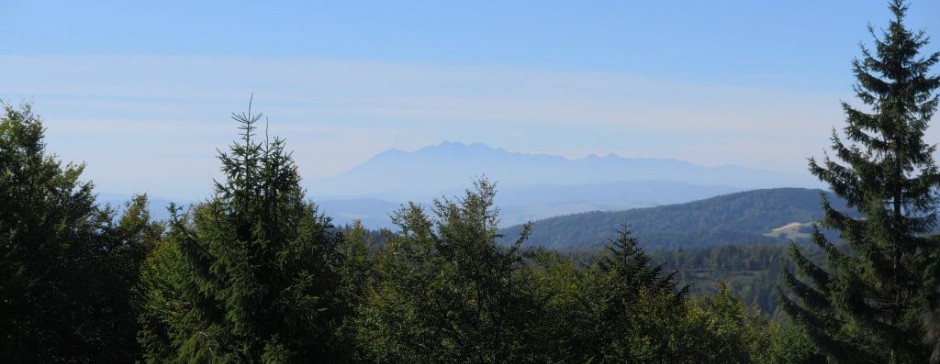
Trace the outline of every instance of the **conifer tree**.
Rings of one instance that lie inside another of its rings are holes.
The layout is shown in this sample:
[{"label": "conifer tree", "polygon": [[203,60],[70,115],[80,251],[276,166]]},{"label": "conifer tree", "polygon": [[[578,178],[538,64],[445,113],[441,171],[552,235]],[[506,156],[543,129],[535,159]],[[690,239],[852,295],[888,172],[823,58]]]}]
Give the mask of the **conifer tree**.
[{"label": "conifer tree", "polygon": [[376,258],[377,277],[359,321],[358,332],[359,341],[366,347],[371,361],[425,363],[457,362],[491,363],[545,361],[535,359],[539,353],[531,353],[528,326],[534,320],[535,306],[525,286],[528,281],[523,275],[519,249],[525,234],[509,247],[497,246],[496,211],[492,207],[495,191],[491,183],[482,180],[459,201],[439,200],[434,205],[435,218],[428,217],[421,206],[411,204],[403,209],[394,217],[401,231]]},{"label": "conifer tree", "polygon": [[[676,300],[683,298],[687,292],[687,287],[678,288],[675,278],[677,272],[663,274],[664,264],[654,265],[651,260],[639,246],[639,241],[628,228],[624,228],[619,234],[617,239],[610,241],[605,247],[605,252],[598,257],[597,268],[600,273],[610,276],[611,283],[608,291],[610,295],[618,297],[616,301],[629,302],[639,291],[644,290],[659,293],[676,293]],[[622,311],[624,307],[616,307],[614,311]]]},{"label": "conifer tree", "polygon": [[319,213],[313,204],[305,201],[298,171],[280,138],[256,140],[257,124],[263,116],[252,114],[250,106],[247,113],[232,115],[242,130],[240,141],[231,146],[230,153],[219,153],[225,180],[216,183],[216,194],[212,199],[173,219],[165,247],[159,247],[144,271],[148,301],[141,319],[147,329],[140,335],[148,361],[251,362],[341,361],[347,359],[335,332],[345,315],[336,293],[339,280],[335,271],[341,260],[335,249],[340,235],[333,229],[329,219]]},{"label": "conifer tree", "polygon": [[587,362],[597,356],[598,331],[596,307],[597,303],[596,277],[590,269],[585,269],[583,262],[577,261],[564,253],[539,247],[528,251],[526,255],[528,274],[534,282],[534,295],[541,304],[536,324],[537,328],[535,340],[529,343],[537,353],[541,353],[546,362],[566,363]]},{"label": "conifer tree", "polygon": [[841,137],[833,130],[832,143],[835,160],[828,156],[821,162],[809,159],[809,170],[862,214],[858,219],[834,209],[823,199],[825,215],[822,226],[838,230],[846,245],[830,241],[817,230],[813,241],[826,252],[826,265],[818,265],[806,258],[794,246],[790,253],[801,276],[786,271],[783,281],[789,290],[779,292],[782,308],[801,325],[820,352],[833,362],[905,363],[926,361],[927,348],[922,342],[919,322],[926,295],[936,283],[927,275],[928,257],[934,247],[925,236],[935,226],[937,199],[936,190],[940,185],[940,175],[933,159],[935,147],[924,142],[924,133],[939,101],[935,92],[940,85],[940,77],[928,73],[940,57],[940,53],[919,54],[929,40],[923,32],[912,32],[905,27],[904,20],[908,7],[902,0],[894,0],[890,5],[894,18],[880,36],[870,27],[875,43],[874,50],[862,46],[862,58],[853,62],[856,96],[868,107],[864,109],[842,103],[847,123]]},{"label": "conifer tree", "polygon": [[340,281],[338,292],[338,302],[343,305],[340,311],[344,313],[344,318],[340,323],[337,333],[339,342],[348,346],[340,350],[351,355],[353,361],[363,361],[365,353],[361,350],[361,346],[356,345],[356,318],[363,309],[369,290],[369,284],[374,272],[372,258],[369,251],[377,244],[369,232],[362,226],[360,221],[356,220],[353,225],[345,229],[337,247],[342,262],[337,268]]},{"label": "conifer tree", "polygon": [[616,238],[608,243],[593,268],[595,279],[594,289],[597,296],[597,326],[594,331],[592,346],[595,352],[591,358],[603,362],[644,362],[658,360],[669,362],[678,360],[679,351],[669,345],[678,327],[684,324],[681,320],[685,310],[684,303],[687,287],[678,288],[675,279],[676,272],[663,274],[663,265],[655,265],[639,246],[639,240],[631,235],[630,229],[624,228]]},{"label": "conifer tree", "polygon": [[80,181],[83,165],[63,164],[53,155],[46,152],[42,122],[28,104],[18,108],[4,104],[0,122],[0,362],[130,362],[138,358],[139,351],[133,339],[137,327],[133,318],[137,310],[134,293],[139,266],[150,245],[158,239],[162,229],[151,221],[146,210],[146,197],[140,196],[128,204],[126,211],[118,221],[113,210],[97,206],[91,182]]},{"label": "conifer tree", "polygon": [[72,289],[73,278],[83,267],[71,264],[91,251],[94,241],[93,230],[103,223],[95,208],[91,184],[78,181],[83,166],[69,165],[64,168],[56,159],[46,154],[41,120],[32,113],[29,104],[18,110],[4,104],[4,114],[0,120],[0,331],[4,337],[0,341],[0,354],[2,361],[60,361],[69,355],[79,356],[85,344],[76,329],[74,320],[66,319],[66,311],[79,298]]}]

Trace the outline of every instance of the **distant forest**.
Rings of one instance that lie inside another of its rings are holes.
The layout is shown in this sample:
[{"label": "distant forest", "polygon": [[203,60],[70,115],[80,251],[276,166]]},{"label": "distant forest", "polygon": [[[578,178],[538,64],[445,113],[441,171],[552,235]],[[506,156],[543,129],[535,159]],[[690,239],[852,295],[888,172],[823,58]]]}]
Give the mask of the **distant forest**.
[{"label": "distant forest", "polygon": [[[627,226],[642,242],[642,246],[649,250],[702,248],[729,244],[786,243],[792,240],[801,243],[809,243],[812,226],[804,226],[801,232],[807,237],[771,236],[767,234],[774,229],[795,222],[812,223],[823,219],[822,198],[826,198],[834,209],[851,216],[858,216],[857,212],[847,206],[846,201],[830,193],[802,188],[777,188],[734,193],[687,203],[614,212],[591,212],[555,217],[534,222],[528,241],[532,245],[561,250],[597,249],[620,229]],[[507,236],[517,236],[524,227],[520,225],[500,230]],[[838,239],[837,232],[824,229],[830,238]]]},{"label": "distant forest", "polygon": [[[12,363],[290,363],[297,362],[450,363],[920,363],[940,360],[940,237],[934,234],[940,197],[940,170],[932,159],[937,147],[923,138],[937,105],[940,76],[930,73],[940,53],[921,54],[927,35],[905,29],[906,3],[896,0],[889,5],[894,18],[853,63],[855,90],[863,110],[843,102],[846,126],[832,134],[831,153],[808,162],[811,173],[830,186],[831,194],[806,197],[805,190],[775,189],[656,209],[574,215],[499,231],[494,180],[478,179],[459,197],[403,206],[393,217],[396,231],[370,232],[358,224],[337,228],[301,188],[299,171],[285,142],[258,131],[262,115],[251,110],[233,115],[238,131],[231,145],[217,155],[222,174],[210,199],[188,206],[170,205],[168,220],[153,220],[146,195],[138,195],[121,206],[100,205],[92,182],[82,179],[83,165],[63,162],[46,150],[43,122],[30,105],[4,105],[0,121],[0,361]],[[802,246],[764,233],[792,221],[819,221],[797,231],[807,236]],[[821,215],[785,207],[821,206]]]}]

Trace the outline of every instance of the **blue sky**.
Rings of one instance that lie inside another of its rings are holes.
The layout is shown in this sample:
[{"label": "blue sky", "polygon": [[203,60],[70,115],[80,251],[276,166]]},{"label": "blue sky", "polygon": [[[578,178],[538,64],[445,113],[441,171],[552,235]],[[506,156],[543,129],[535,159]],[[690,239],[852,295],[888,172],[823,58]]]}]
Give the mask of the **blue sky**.
[{"label": "blue sky", "polygon": [[[0,99],[11,104],[29,100],[46,121],[49,149],[68,161],[86,161],[88,175],[103,192],[145,192],[175,198],[205,197],[218,170],[215,148],[224,148],[237,133],[228,115],[245,109],[250,93],[255,93],[255,108],[270,117],[272,133],[285,137],[308,181],[338,174],[391,147],[412,150],[446,140],[480,142],[514,151],[582,157],[590,153],[675,158],[706,165],[734,165],[804,173],[806,156],[819,156],[828,145],[829,129],[843,125],[839,99],[853,102],[850,60],[859,54],[858,43],[871,44],[866,25],[884,26],[890,17],[885,1],[493,1],[381,2],[99,1],[95,2],[6,0],[0,30],[4,46],[0,56]],[[940,38],[940,1],[913,1],[908,25]],[[940,133],[932,129],[927,138],[936,142]],[[926,49],[938,51],[937,41]]]}]

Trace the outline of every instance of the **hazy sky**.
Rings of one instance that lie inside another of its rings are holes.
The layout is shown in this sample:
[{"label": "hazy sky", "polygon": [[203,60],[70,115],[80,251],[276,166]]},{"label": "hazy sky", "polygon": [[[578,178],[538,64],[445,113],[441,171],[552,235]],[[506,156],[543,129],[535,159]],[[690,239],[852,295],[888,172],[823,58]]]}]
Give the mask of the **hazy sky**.
[{"label": "hazy sky", "polygon": [[[307,180],[338,174],[391,147],[410,150],[445,141],[480,142],[518,152],[556,154],[578,159],[590,153],[675,158],[706,165],[734,165],[793,172],[804,172],[807,156],[820,156],[828,146],[829,129],[843,125],[839,99],[858,104],[852,95],[851,59],[859,54],[859,44],[872,42],[865,25],[885,26],[890,16],[884,0],[807,1],[436,1],[432,2],[310,1],[95,1],[3,0],[0,27],[0,100],[15,104],[28,100],[45,120],[49,149],[68,161],[87,162],[87,175],[103,192],[146,192],[172,198],[206,197],[218,168],[216,148],[225,149],[237,132],[229,114],[243,111],[254,92],[254,108],[270,117],[270,134],[285,137]],[[908,26],[925,30],[937,40],[926,49],[940,50],[940,0],[913,1]],[[928,133],[929,142],[940,141],[940,127]]]}]

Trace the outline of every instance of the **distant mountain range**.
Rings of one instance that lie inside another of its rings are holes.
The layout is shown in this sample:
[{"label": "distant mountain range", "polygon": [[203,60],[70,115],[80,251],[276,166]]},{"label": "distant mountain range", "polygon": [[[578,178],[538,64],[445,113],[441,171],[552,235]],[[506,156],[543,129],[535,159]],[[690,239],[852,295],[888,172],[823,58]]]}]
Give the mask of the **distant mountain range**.
[{"label": "distant mountain range", "polygon": [[501,148],[494,148],[481,144],[465,144],[454,142],[446,142],[411,152],[405,152],[395,149],[384,152],[343,174],[311,182],[308,189],[315,195],[326,197],[364,197],[391,200],[426,201],[445,193],[462,191],[473,179],[485,176],[507,189],[540,185],[572,186],[605,184],[610,182],[647,181],[669,181],[694,185],[731,186],[741,189],[767,188],[788,186],[799,187],[815,186],[815,180],[808,175],[803,176],[731,166],[707,167],[672,159],[640,158],[624,158],[613,155],[601,157],[593,155],[580,159],[568,159],[558,156],[509,152]]},{"label": "distant mountain range", "polygon": [[[821,199],[823,191],[799,188],[775,188],[734,193],[687,203],[612,212],[589,212],[555,217],[537,221],[532,224],[531,234],[526,244],[530,246],[540,246],[562,250],[585,249],[596,249],[615,236],[619,230],[628,227],[648,250],[704,247],[728,244],[740,244],[785,242],[790,239],[805,240],[807,231],[812,223],[822,218]],[[853,214],[844,201],[829,193],[825,194],[835,209]],[[514,226],[501,230],[507,241],[515,239],[522,230],[522,226]]]},{"label": "distant mountain range", "polygon": [[485,177],[497,183],[496,205],[500,208],[503,226],[560,215],[589,211],[609,211],[685,202],[748,189],[790,186],[806,187],[817,186],[810,177],[733,166],[707,167],[672,159],[638,158],[623,158],[613,155],[601,157],[593,155],[580,159],[568,159],[552,155],[516,153],[480,144],[444,143],[410,152],[393,149],[380,154],[347,172],[334,177],[312,181],[307,186],[311,197],[340,225],[360,218],[366,226],[374,228],[390,227],[390,215],[404,202],[430,203],[434,198],[459,196],[476,178]]},{"label": "distant mountain range", "polygon": [[[733,166],[707,167],[673,159],[602,157],[593,155],[579,159],[568,159],[552,155],[516,153],[480,144],[444,143],[410,152],[393,149],[380,154],[345,173],[329,178],[311,181],[306,184],[308,195],[339,226],[359,220],[368,228],[393,228],[390,217],[403,204],[411,201],[428,206],[435,198],[461,196],[474,180],[484,176],[497,184],[496,206],[500,209],[501,226],[505,227],[555,216],[594,211],[616,211],[681,203],[752,189],[774,187],[814,187],[818,184],[809,177]],[[167,219],[168,199],[151,195],[151,214],[158,219]],[[130,196],[102,194],[98,200],[120,207]],[[175,201],[183,206],[195,201]]]}]

